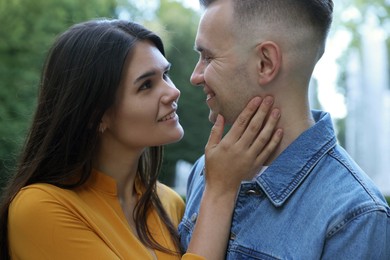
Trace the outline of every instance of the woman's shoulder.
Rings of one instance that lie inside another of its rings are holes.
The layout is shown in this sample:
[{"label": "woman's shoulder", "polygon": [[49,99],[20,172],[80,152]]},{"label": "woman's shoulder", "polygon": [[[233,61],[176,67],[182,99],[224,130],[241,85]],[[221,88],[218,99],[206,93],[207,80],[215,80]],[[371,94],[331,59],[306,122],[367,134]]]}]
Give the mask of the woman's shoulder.
[{"label": "woman's shoulder", "polygon": [[171,188],[166,185],[159,182],[157,182],[157,193],[164,207],[167,211],[169,215],[174,216],[176,216],[178,221],[180,221],[184,213],[185,204],[183,198],[176,192]]},{"label": "woman's shoulder", "polygon": [[69,215],[70,207],[67,198],[71,196],[70,191],[48,184],[33,184],[25,187],[20,190],[12,201],[9,208],[9,229],[11,234],[18,234],[24,230],[23,232],[31,235],[35,232],[43,232],[46,228],[53,227],[58,219],[61,219],[62,216]]},{"label": "woman's shoulder", "polygon": [[169,200],[179,201],[183,201],[183,198],[175,191],[170,187],[162,183],[158,182],[157,183],[157,193],[160,197],[161,202],[162,201],[165,199],[171,201]]},{"label": "woman's shoulder", "polygon": [[32,184],[24,187],[20,190],[12,201],[10,207],[10,214],[34,214],[39,212],[37,211],[46,211],[50,208],[58,207],[59,205],[63,204],[67,201],[72,197],[74,192],[70,190],[65,189],[49,184],[41,183],[36,184]]},{"label": "woman's shoulder", "polygon": [[35,183],[37,184],[32,184],[24,187],[18,192],[14,200],[17,200],[22,198],[24,199],[28,199],[32,201],[36,200],[36,198],[51,198],[57,194],[66,193],[67,193],[67,190],[57,187],[57,186],[45,183]]},{"label": "woman's shoulder", "polygon": [[35,201],[40,198],[43,199],[49,199],[49,198],[53,199],[58,196],[68,194],[72,194],[73,192],[74,191],[58,187],[54,185],[45,183],[35,183],[37,184],[32,184],[24,187],[18,192],[14,200],[23,199],[27,199],[31,201]]}]

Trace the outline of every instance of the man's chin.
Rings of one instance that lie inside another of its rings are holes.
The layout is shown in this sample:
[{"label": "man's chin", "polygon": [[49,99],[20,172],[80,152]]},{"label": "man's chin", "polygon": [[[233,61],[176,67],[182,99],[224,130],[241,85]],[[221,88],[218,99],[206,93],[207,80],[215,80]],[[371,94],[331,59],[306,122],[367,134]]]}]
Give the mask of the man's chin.
[{"label": "man's chin", "polygon": [[[209,117],[209,121],[214,124],[215,123],[217,118],[219,114],[217,113],[212,112],[214,111],[210,111]],[[225,125],[230,126],[228,125],[233,125],[233,124],[235,120],[236,119],[231,119],[230,117],[224,116],[224,121]]]},{"label": "man's chin", "polygon": [[209,117],[209,121],[214,124],[216,121],[218,114],[219,113],[215,113],[211,111],[210,112]]}]

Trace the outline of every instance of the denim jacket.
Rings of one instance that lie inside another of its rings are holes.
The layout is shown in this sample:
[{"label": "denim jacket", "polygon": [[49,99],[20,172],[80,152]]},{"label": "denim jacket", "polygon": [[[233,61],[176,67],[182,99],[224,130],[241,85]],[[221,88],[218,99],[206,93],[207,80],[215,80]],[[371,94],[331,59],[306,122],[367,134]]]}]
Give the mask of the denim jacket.
[{"label": "denim jacket", "polygon": [[[337,259],[390,259],[390,210],[383,196],[369,178],[337,143],[329,113],[312,111],[316,124],[298,137],[264,172],[252,181],[242,183],[237,198],[231,226],[231,231],[226,259]],[[204,186],[203,168],[204,164],[204,155],[193,166],[188,182],[187,193],[187,205],[183,219],[179,226],[180,239],[184,250],[187,249],[196,221]]]}]

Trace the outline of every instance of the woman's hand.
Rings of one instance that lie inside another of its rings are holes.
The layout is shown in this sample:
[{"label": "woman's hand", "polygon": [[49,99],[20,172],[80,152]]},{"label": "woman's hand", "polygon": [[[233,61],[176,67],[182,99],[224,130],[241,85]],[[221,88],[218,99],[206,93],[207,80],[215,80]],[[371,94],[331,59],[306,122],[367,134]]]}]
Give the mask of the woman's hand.
[{"label": "woman's hand", "polygon": [[259,171],[269,157],[276,148],[282,137],[282,129],[275,130],[276,125],[280,117],[280,113],[279,109],[275,108],[271,110],[273,103],[273,98],[269,96],[263,100],[259,97],[252,99],[247,106],[239,116],[228,133],[222,138],[224,127],[224,121],[223,116],[219,115],[211,131],[209,139],[205,149],[205,156],[206,160],[205,165],[206,184],[207,188],[216,193],[229,191],[236,192],[242,180],[251,180]]},{"label": "woman's hand", "polygon": [[[211,131],[205,151],[206,162],[205,169],[206,182],[197,220],[187,252],[193,253],[206,259],[224,259],[230,232],[231,220],[234,210],[236,194],[243,180],[250,180],[256,175],[280,142],[283,134],[281,129],[274,130],[280,117],[280,111],[276,108],[271,110],[273,103],[273,97],[267,97],[263,100],[256,96],[247,106],[239,116],[230,130],[223,139],[224,121],[222,116],[218,117]],[[199,259],[190,254],[186,254],[182,259]]]}]

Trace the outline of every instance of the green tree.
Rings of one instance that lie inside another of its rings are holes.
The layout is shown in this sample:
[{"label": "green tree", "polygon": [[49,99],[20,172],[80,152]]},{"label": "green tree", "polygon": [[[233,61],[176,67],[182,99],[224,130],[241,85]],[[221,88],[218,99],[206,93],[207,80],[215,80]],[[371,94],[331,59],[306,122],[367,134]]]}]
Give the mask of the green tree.
[{"label": "green tree", "polygon": [[115,17],[116,5],[116,0],[22,0],[0,0],[0,109],[0,187],[2,187],[7,177],[13,170],[18,153],[24,139],[34,108],[36,100],[38,83],[45,55],[55,36],[73,24],[85,20],[97,17]]}]

